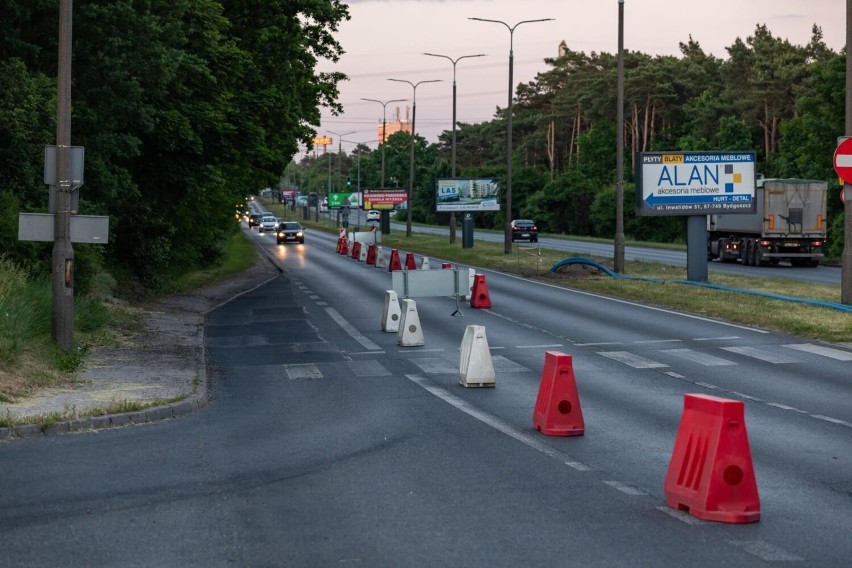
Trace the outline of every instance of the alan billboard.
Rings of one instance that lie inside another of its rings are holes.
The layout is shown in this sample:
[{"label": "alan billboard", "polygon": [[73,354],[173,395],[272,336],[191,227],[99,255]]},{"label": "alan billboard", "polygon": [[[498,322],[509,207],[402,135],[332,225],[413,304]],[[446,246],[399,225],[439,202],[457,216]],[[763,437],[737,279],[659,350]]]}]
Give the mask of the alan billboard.
[{"label": "alan billboard", "polygon": [[436,180],[435,187],[435,211],[440,212],[449,212],[458,211],[471,212],[500,211],[500,197],[499,180],[494,178],[441,178]]},{"label": "alan billboard", "polygon": [[637,173],[635,207],[637,216],[683,215],[687,216],[726,213],[751,213],[755,211],[755,153],[749,152],[716,151],[712,152],[667,152],[637,153],[635,168]]}]

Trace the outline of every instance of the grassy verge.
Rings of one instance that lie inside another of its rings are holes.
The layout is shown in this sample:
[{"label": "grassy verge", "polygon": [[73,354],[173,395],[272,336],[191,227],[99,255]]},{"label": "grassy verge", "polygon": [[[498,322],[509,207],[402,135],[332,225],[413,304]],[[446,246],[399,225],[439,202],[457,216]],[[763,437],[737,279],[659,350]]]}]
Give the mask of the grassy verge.
[{"label": "grassy verge", "polygon": [[[29,280],[25,271],[0,258],[0,402],[9,403],[50,387],[66,387],[80,381],[74,372],[79,367],[89,349],[98,346],[118,347],[132,344],[142,327],[138,309],[129,304],[99,300],[92,298],[75,298],[74,317],[74,332],[75,348],[68,352],[58,349],[51,337],[51,282],[34,282]],[[257,253],[256,246],[238,231],[227,244],[223,262],[209,269],[189,271],[175,276],[174,290],[183,291],[199,288],[229,275],[241,272],[254,264]],[[57,417],[45,416],[43,422],[48,423]]]},{"label": "grassy verge", "polygon": [[[802,337],[833,342],[852,342],[852,313],[732,291],[716,290],[680,283],[687,278],[686,267],[644,262],[626,261],[625,275],[650,279],[641,281],[614,278],[592,268],[576,266],[550,273],[551,266],[571,256],[584,256],[612,269],[612,260],[545,249],[524,243],[516,243],[511,254],[504,254],[503,244],[477,241],[472,249],[461,248],[461,237],[451,246],[446,237],[416,233],[409,238],[397,230],[382,236],[384,247],[417,253],[463,265],[492,269],[542,281],[555,285],[639,302],[757,327],[791,333]],[[770,267],[765,278],[743,277],[709,272],[708,283],[735,289],[764,292],[797,298],[840,303],[840,286],[800,282],[774,276]],[[299,220],[310,229],[336,233],[337,229],[328,222],[303,221]],[[293,217],[294,213],[278,210],[279,214]]]}]

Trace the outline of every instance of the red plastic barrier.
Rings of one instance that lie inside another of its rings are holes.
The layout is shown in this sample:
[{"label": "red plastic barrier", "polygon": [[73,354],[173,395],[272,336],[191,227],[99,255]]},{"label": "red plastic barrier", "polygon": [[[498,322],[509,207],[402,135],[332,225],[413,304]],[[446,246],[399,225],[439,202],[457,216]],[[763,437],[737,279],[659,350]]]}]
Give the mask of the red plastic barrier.
[{"label": "red plastic barrier", "polygon": [[392,249],[390,260],[388,266],[388,271],[401,271],[402,267],[400,259],[398,249]]},{"label": "red plastic barrier", "polygon": [[475,274],[470,302],[471,308],[484,309],[492,308],[492,305],[486,282],[485,275],[481,274]]},{"label": "red plastic barrier", "polygon": [[450,263],[442,263],[441,269],[452,269],[452,264]]},{"label": "red plastic barrier", "polygon": [[405,265],[407,270],[416,270],[415,255],[410,252],[406,253]]},{"label": "red plastic barrier", "polygon": [[757,522],[760,518],[760,504],[744,417],[744,402],[707,395],[684,394],[684,409],[665,481],[665,494],[669,507],[688,510],[691,515],[704,520],[739,524]]},{"label": "red plastic barrier", "polygon": [[376,261],[376,245],[373,243],[369,243],[366,261],[366,265],[375,265]]},{"label": "red plastic barrier", "polygon": [[361,242],[357,241],[353,242],[351,258],[356,259],[356,260],[360,258]]},{"label": "red plastic barrier", "polygon": [[348,255],[349,252],[348,241],[345,237],[340,240],[340,248],[339,253],[343,255]]},{"label": "red plastic barrier", "polygon": [[571,356],[560,352],[548,351],[545,354],[545,361],[533,415],[533,424],[536,429],[547,435],[556,436],[578,436],[584,434],[584,421],[574,375]]}]

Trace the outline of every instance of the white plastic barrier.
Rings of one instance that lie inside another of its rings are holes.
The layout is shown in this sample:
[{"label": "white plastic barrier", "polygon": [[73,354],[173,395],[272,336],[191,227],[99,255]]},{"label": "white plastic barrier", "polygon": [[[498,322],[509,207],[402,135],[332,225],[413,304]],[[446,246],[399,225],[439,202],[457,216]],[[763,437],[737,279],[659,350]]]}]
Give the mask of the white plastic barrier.
[{"label": "white plastic barrier", "polygon": [[386,332],[397,332],[399,328],[401,316],[401,311],[396,291],[388,290],[385,293],[384,304],[382,318],[382,330]]},{"label": "white plastic barrier", "polygon": [[496,377],[484,326],[468,325],[462,340],[459,369],[459,383],[466,387],[494,387]]},{"label": "white plastic barrier", "polygon": [[413,346],[420,346],[424,345],[424,337],[417,310],[415,301],[410,299],[402,299],[401,318],[397,335],[397,341],[398,345],[406,347]]}]

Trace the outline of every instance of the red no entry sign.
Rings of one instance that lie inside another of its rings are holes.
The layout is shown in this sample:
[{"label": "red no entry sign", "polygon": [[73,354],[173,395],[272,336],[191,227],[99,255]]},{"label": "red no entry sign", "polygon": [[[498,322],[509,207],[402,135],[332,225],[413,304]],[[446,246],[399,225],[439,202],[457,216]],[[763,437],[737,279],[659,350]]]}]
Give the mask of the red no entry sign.
[{"label": "red no entry sign", "polygon": [[834,168],[839,177],[843,179],[847,183],[852,183],[852,138],[846,138],[839,143],[835,152],[833,160]]}]

